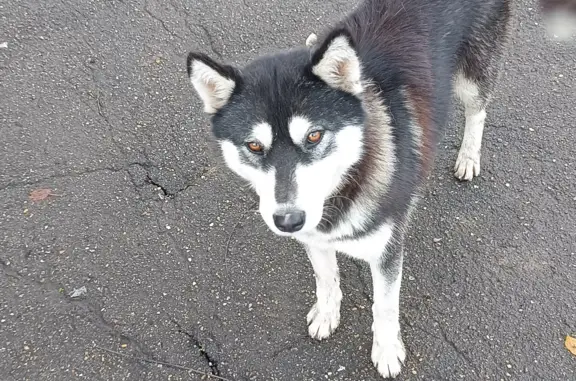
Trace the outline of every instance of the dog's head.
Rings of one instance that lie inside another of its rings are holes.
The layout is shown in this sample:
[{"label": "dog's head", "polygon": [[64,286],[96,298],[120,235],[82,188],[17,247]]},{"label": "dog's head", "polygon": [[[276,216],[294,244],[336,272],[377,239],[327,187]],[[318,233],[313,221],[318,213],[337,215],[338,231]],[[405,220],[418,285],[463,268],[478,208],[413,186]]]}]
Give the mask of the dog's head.
[{"label": "dog's head", "polygon": [[202,54],[191,53],[188,58],[188,73],[194,88],[203,102],[205,112],[212,115],[213,134],[220,144],[227,166],[250,183],[260,197],[260,213],[271,230],[280,235],[286,235],[314,230],[322,220],[325,202],[337,192],[348,179],[350,171],[363,155],[365,114],[362,102],[361,65],[350,35],[345,31],[337,31],[330,35],[312,51],[306,48],[292,50],[257,59],[241,69],[219,63]]}]

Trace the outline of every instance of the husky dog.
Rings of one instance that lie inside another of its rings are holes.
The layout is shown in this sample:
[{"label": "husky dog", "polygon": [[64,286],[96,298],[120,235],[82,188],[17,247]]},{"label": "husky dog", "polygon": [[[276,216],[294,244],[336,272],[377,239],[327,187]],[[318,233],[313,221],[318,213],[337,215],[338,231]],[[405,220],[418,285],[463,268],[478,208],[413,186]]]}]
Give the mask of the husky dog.
[{"label": "husky dog", "polygon": [[405,355],[399,321],[399,302],[405,234],[411,212],[416,204],[422,185],[432,169],[435,151],[447,123],[453,92],[464,103],[466,118],[462,142],[455,166],[455,177],[468,181],[480,173],[480,151],[487,106],[498,75],[498,70],[509,29],[510,0],[364,0],[356,9],[321,38],[312,35],[306,45],[258,58],[241,68],[218,62],[198,52],[189,53],[187,64],[190,80],[212,122],[213,133],[231,170],[249,182],[260,197],[259,210],[268,227],[276,234],[295,238],[303,244],[315,273],[317,299],[307,316],[309,335],[319,340],[326,339],[339,325],[342,296],[336,252],[369,262],[373,283],[373,342],[371,358],[379,373],[386,378],[400,374]]}]

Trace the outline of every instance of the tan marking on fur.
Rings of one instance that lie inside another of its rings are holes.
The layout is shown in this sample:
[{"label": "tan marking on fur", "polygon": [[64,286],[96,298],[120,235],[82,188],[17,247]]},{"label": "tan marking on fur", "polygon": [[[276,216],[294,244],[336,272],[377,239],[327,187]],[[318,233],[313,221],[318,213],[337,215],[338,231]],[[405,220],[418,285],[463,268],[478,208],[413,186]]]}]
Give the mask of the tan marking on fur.
[{"label": "tan marking on fur", "polygon": [[390,114],[388,109],[378,94],[375,86],[369,85],[365,85],[362,100],[363,105],[367,112],[368,117],[365,124],[365,137],[368,137],[375,141],[374,148],[374,163],[376,167],[375,175],[377,176],[376,182],[383,186],[387,186],[390,182],[393,173],[396,160],[395,151],[393,140]]},{"label": "tan marking on fur", "polygon": [[350,66],[348,62],[343,62],[339,64],[337,68],[337,75],[342,76],[347,76],[349,72],[349,66]]},{"label": "tan marking on fur", "polygon": [[422,132],[422,138],[420,147],[422,160],[422,175],[427,176],[432,168],[434,156],[433,144],[434,144],[433,128],[431,112],[430,100],[413,87],[410,87],[406,89],[407,98],[413,106],[415,114],[416,122],[420,127]]},{"label": "tan marking on fur", "polygon": [[[377,200],[385,195],[391,182],[397,160],[395,154],[389,111],[378,94],[375,86],[366,83],[361,97],[363,106],[366,112],[367,118],[364,125],[364,155],[348,175],[353,179],[349,181],[336,194],[353,200],[348,211],[334,231],[336,236],[345,237],[353,234],[355,230],[362,230],[368,222],[367,218],[378,204]],[[357,223],[352,225],[352,221]]]},{"label": "tan marking on fur", "polygon": [[421,159],[422,155],[423,135],[423,130],[416,110],[417,108],[412,99],[406,90],[406,88],[402,88],[402,94],[406,99],[406,103],[411,119],[409,124],[410,130],[412,137],[413,150]]}]

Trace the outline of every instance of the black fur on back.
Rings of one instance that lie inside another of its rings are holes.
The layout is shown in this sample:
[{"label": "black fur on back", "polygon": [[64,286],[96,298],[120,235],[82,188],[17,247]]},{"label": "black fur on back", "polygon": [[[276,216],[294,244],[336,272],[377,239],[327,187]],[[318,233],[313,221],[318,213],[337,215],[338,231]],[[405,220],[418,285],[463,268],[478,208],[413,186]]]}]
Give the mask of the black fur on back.
[{"label": "black fur on back", "polygon": [[[401,218],[407,213],[411,201],[432,167],[436,147],[443,135],[452,101],[452,80],[457,71],[463,71],[466,77],[477,80],[481,89],[491,90],[497,77],[495,64],[500,58],[507,31],[510,14],[509,0],[364,0],[357,9],[334,28],[332,34],[345,30],[350,37],[363,65],[363,76],[372,80],[380,91],[380,95],[391,113],[394,140],[398,162],[388,194],[384,196],[378,213],[373,216],[374,221]],[[413,139],[409,124],[415,119],[423,131],[422,161],[412,152]],[[351,183],[340,192],[342,197],[329,200],[339,210],[347,210],[358,185]],[[365,159],[353,172],[355,177],[362,177],[362,171],[369,166]],[[342,215],[331,216],[323,227],[328,230]],[[412,115],[407,108],[407,101],[413,101],[416,115]],[[400,91],[406,88],[409,99]],[[369,234],[369,229],[355,235]]]}]

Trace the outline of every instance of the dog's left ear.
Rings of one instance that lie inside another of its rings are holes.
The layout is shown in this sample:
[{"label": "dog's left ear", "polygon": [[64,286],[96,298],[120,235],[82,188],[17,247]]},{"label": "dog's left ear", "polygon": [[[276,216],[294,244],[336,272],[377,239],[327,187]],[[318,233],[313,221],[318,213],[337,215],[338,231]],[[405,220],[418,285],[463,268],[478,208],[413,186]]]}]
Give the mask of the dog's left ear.
[{"label": "dog's left ear", "polygon": [[361,66],[360,61],[353,43],[352,37],[348,31],[344,29],[334,31],[327,37],[319,48],[313,54],[311,63],[312,67],[312,72],[330,86],[337,89],[356,95],[362,93],[363,89],[361,81]]},{"label": "dog's left ear", "polygon": [[188,55],[187,62],[187,69],[189,78],[197,93],[203,102],[205,113],[214,114],[228,102],[235,89],[238,85],[240,80],[240,75],[238,70],[231,66],[220,64],[213,60],[205,54],[192,52]]}]

